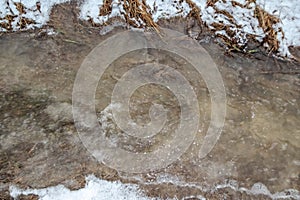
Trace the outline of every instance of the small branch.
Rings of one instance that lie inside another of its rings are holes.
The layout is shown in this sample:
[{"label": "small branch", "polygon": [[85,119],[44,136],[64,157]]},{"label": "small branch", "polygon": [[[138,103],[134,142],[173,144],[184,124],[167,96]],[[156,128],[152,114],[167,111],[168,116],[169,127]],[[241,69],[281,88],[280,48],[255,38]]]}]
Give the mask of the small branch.
[{"label": "small branch", "polygon": [[300,74],[300,71],[262,71],[259,73],[264,74],[292,74],[290,75]]}]

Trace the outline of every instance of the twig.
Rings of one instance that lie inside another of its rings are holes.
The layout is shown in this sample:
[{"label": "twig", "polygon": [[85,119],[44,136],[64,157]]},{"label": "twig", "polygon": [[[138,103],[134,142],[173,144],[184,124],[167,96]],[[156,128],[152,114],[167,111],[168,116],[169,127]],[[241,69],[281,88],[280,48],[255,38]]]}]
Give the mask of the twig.
[{"label": "twig", "polygon": [[73,40],[67,39],[62,40],[69,43],[77,44],[81,44],[78,42]]},{"label": "twig", "polygon": [[300,74],[300,71],[262,71],[259,73],[264,74],[292,74],[292,75],[296,74]]}]

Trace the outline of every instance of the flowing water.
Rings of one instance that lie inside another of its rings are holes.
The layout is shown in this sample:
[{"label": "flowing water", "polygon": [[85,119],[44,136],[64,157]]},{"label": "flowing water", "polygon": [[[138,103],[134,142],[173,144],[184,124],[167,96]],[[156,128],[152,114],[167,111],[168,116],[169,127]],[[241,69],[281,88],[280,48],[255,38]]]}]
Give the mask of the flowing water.
[{"label": "flowing water", "polygon": [[[129,108],[131,117],[138,124],[150,123],[149,110],[152,104],[162,104],[167,111],[167,121],[161,132],[150,140],[140,139],[125,135],[113,122],[111,111],[111,94],[115,85],[125,72],[135,65],[154,62],[174,67],[188,78],[198,98],[200,114],[199,129],[194,141],[186,152],[173,163],[160,170],[139,174],[133,174],[117,171],[97,162],[81,143],[73,122],[72,111],[72,90],[76,74],[83,60],[96,45],[119,30],[117,29],[105,36],[99,36],[96,32],[73,28],[55,36],[37,37],[37,33],[23,33],[0,36],[0,110],[0,136],[1,140],[0,151],[1,158],[0,167],[0,187],[2,198],[8,198],[8,188],[10,184],[26,187],[40,188],[61,183],[70,188],[75,189],[83,186],[84,176],[92,173],[101,178],[108,180],[120,180],[127,183],[137,183],[147,195],[160,198],[197,199],[204,197],[208,199],[237,199],[300,198],[300,76],[292,72],[299,69],[299,63],[288,62],[261,55],[246,56],[239,54],[225,55],[223,49],[214,43],[212,38],[201,43],[213,59],[222,75],[226,91],[227,111],[223,132],[213,149],[205,158],[199,159],[198,152],[209,125],[211,108],[210,95],[204,80],[192,66],[173,55],[152,50],[134,51],[116,60],[103,75],[98,84],[95,97],[98,120],[108,139],[125,150],[135,152],[148,152],[154,150],[170,139],[180,120],[180,106],[176,98],[168,88],[155,84],[144,85],[136,90],[132,95]],[[292,73],[276,73],[281,70]],[[143,59],[147,54],[147,60]]]}]

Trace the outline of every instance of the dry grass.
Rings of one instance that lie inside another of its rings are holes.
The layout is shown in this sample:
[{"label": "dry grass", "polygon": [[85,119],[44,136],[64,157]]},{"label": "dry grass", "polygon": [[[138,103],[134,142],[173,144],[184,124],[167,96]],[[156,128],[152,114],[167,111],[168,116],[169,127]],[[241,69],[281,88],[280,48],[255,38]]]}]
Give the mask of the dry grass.
[{"label": "dry grass", "polygon": [[[252,9],[250,4],[255,3],[254,17],[259,21],[259,26],[264,30],[265,36],[261,44],[264,44],[268,46],[267,51],[271,53],[278,52],[279,46],[279,42],[277,37],[279,32],[283,33],[281,29],[276,30],[274,25],[278,24],[280,22],[279,18],[275,17],[276,16],[270,14],[257,5],[256,4],[256,0],[248,0],[243,4],[235,1],[231,1],[232,6],[237,7],[237,6],[243,8],[248,9]],[[236,36],[236,33],[234,32],[232,26],[235,29],[241,29],[242,27],[235,21],[234,16],[227,11],[218,9],[215,4],[220,1],[225,2],[222,0],[208,0],[206,5],[213,8],[217,14],[223,15],[225,19],[229,21],[230,25],[225,24],[217,22],[210,24],[213,32],[220,31],[225,31],[227,35],[215,34],[223,40],[229,51],[233,51],[231,50],[242,52],[248,52],[244,49],[248,46],[240,43]],[[250,34],[246,34],[247,38],[251,38],[255,42],[256,35]]]},{"label": "dry grass", "polygon": [[[25,10],[32,11],[37,11],[41,12],[40,9],[41,5],[40,2],[37,2],[36,4],[36,8],[32,10],[32,9],[27,8],[20,2],[14,2],[12,6],[9,2],[10,1],[6,1],[6,5],[9,10],[11,14],[7,14],[5,17],[1,18],[0,19],[1,20],[3,20],[4,21],[0,23],[0,27],[8,31],[12,31],[13,29],[12,24],[19,15],[19,19],[17,23],[18,28],[21,30],[25,29],[28,25],[32,24],[36,24],[37,23],[33,20],[22,16],[24,13],[25,15],[27,11]],[[14,6],[18,12],[19,13],[14,13],[11,7]]]},{"label": "dry grass", "polygon": [[191,17],[195,19],[200,27],[201,27],[203,23],[201,17],[201,11],[199,7],[193,2],[190,0],[185,0],[187,4],[188,4],[191,9],[191,11],[189,13],[187,17]]},{"label": "dry grass", "polygon": [[[148,28],[153,29],[157,32],[160,32],[158,24],[153,19],[152,14],[156,10],[151,10],[150,6],[146,4],[146,0],[119,0],[119,6],[123,8],[120,14],[127,24],[132,27],[139,28]],[[279,48],[278,33],[284,34],[281,29],[275,29],[274,26],[280,22],[279,18],[268,13],[256,4],[256,0],[248,0],[243,4],[233,0],[231,2],[232,6],[248,9],[253,9],[253,2],[256,6],[255,7],[254,17],[259,21],[259,26],[263,29],[265,36],[262,43],[268,46],[267,51],[275,53]],[[230,25],[219,23],[221,22],[215,22],[209,25],[213,32],[225,30],[226,36],[219,34],[216,35],[221,38],[230,51],[233,50],[237,50],[244,53],[246,45],[241,44],[236,34],[233,30],[242,28],[235,19],[233,14],[225,10],[218,9],[216,5],[217,2],[225,3],[225,0],[207,0],[206,7],[212,7],[215,11],[215,13],[225,17],[223,18],[227,20]],[[29,25],[37,23],[33,20],[21,16],[30,10],[21,3],[19,2],[10,5],[7,0],[7,8],[9,8],[11,13],[0,19],[1,20],[0,27],[10,31],[13,29],[12,24],[15,20],[18,20],[17,25],[20,30],[24,29]],[[201,9],[191,0],[180,0],[178,3],[186,2],[191,9],[186,18],[193,18],[201,29],[201,33],[204,24],[201,18]],[[103,3],[99,10],[98,16],[109,16],[112,11],[112,0],[103,0]],[[91,17],[88,21],[92,26],[97,27],[108,24],[96,24]],[[30,11],[40,11],[41,3],[37,3],[35,9]],[[19,13],[14,13],[10,8],[14,6]],[[247,37],[255,40],[255,35],[248,34]]]},{"label": "dry grass", "polygon": [[154,28],[157,32],[159,32],[159,28],[158,26],[153,20],[152,16],[150,12],[150,7],[146,4],[145,0],[140,1],[138,0],[124,0],[123,3],[123,8],[125,12],[120,13],[124,16],[124,17],[127,23],[132,26],[135,27],[150,27]]},{"label": "dry grass", "polygon": [[112,10],[112,0],[103,0],[103,6],[99,8],[99,16],[105,16],[111,14]]},{"label": "dry grass", "polygon": [[[128,25],[133,27],[140,28],[153,28],[155,31],[160,32],[159,27],[152,17],[152,12],[154,12],[150,9],[149,5],[147,5],[145,0],[124,0],[120,2],[123,8],[124,12],[121,12],[121,13],[125,20]],[[185,2],[190,6],[191,10],[188,15],[187,18],[194,18],[197,22],[200,27],[203,24],[201,18],[201,11],[199,7],[193,2],[190,0],[185,0]],[[99,16],[105,16],[110,14],[112,9],[112,1],[110,0],[105,0],[103,5],[99,8]],[[93,26],[99,26],[99,24],[97,24],[91,20],[90,21]]]},{"label": "dry grass", "polygon": [[[264,43],[268,44],[270,53],[271,52],[276,52],[279,48],[279,42],[277,38],[277,36],[278,32],[274,29],[274,25],[280,22],[279,18],[276,17],[270,14],[265,11],[259,6],[257,5],[255,8],[254,16],[255,14],[255,16],[258,20],[260,26],[263,30],[266,35],[264,39],[263,38],[263,43]],[[279,31],[283,32],[280,30],[279,30]]]},{"label": "dry grass", "polygon": [[216,3],[220,0],[207,0],[206,6],[209,7],[210,6],[214,6],[215,4]]}]

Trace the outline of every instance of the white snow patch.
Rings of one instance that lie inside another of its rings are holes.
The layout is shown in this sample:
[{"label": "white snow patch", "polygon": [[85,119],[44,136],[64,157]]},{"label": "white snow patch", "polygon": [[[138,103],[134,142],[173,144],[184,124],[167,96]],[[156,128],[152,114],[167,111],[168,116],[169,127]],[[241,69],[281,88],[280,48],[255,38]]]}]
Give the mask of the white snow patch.
[{"label": "white snow patch", "polygon": [[[262,29],[259,25],[258,20],[254,16],[255,3],[252,3],[249,5],[249,9],[237,6],[233,7],[230,0],[225,2],[219,1],[215,4],[218,9],[228,11],[234,18],[234,22],[241,26],[241,28],[234,27],[227,17],[221,14],[215,12],[215,10],[211,7],[206,7],[206,1],[193,0],[197,5],[197,6],[201,8],[202,20],[210,25],[214,22],[221,22],[227,25],[232,26],[232,30],[236,32],[236,36],[240,44],[246,43],[247,41],[244,34],[251,34],[256,35],[256,39],[260,42],[265,35]],[[279,30],[280,28],[284,31],[284,36],[279,32],[277,38],[280,43],[279,47],[279,51],[281,56],[291,56],[288,50],[288,46],[294,45],[295,46],[300,46],[300,7],[299,0],[291,0],[287,1],[281,0],[256,0],[256,3],[267,12],[276,16],[280,19],[280,22],[276,25],[275,30]],[[244,5],[246,3],[245,0],[237,0],[235,1]],[[219,33],[227,36],[225,32]]]},{"label": "white snow patch", "polygon": [[147,6],[148,4],[153,12],[152,15],[154,21],[156,22],[160,19],[165,18],[169,18],[179,16],[186,17],[188,13],[189,13],[191,9],[190,8],[186,2],[178,3],[181,1],[167,0],[146,0]]},{"label": "white snow patch", "polygon": [[[181,16],[185,17],[189,12],[190,10],[189,6],[184,2],[183,3],[179,3],[179,1],[169,0],[146,0],[147,5],[149,5],[151,9],[152,13],[153,21],[157,21],[162,18],[169,18],[177,16]],[[88,20],[92,18],[95,23],[103,24],[106,23],[108,19],[114,17],[118,17],[116,16],[123,18],[121,12],[124,12],[123,7],[123,2],[119,2],[118,0],[113,0],[112,5],[112,13],[106,16],[99,16],[99,8],[103,5],[103,1],[91,0],[86,0],[81,6],[80,18],[84,20]]]},{"label": "white snow patch", "polygon": [[[1,19],[6,17],[4,16],[10,15],[15,16],[15,17],[12,23],[12,27],[13,31],[15,31],[20,30],[20,25],[18,25],[19,20],[22,18],[27,18],[35,21],[35,24],[31,24],[26,26],[27,27],[21,30],[25,30],[26,30],[34,28],[39,28],[41,27],[49,21],[49,18],[51,10],[54,5],[71,1],[69,0],[18,0],[20,1],[14,0],[16,1],[10,0],[0,0],[0,18],[0,22],[8,23],[7,19]],[[13,3],[21,3],[24,5],[26,13],[22,13],[22,14],[18,11],[16,5]],[[38,1],[40,4],[40,8],[38,11],[37,6]],[[0,32],[2,31],[6,31],[5,29],[0,27]]]},{"label": "white snow patch", "polygon": [[240,187],[239,181],[227,179],[222,183],[211,185],[207,185],[206,183],[192,182],[187,182],[183,180],[180,180],[180,178],[169,174],[160,174],[157,178],[157,179],[150,182],[143,182],[145,181],[138,179],[140,178],[133,178],[137,181],[142,185],[155,185],[166,184],[166,183],[174,185],[181,187],[191,188],[195,188],[202,192],[211,193],[218,192],[218,190],[226,188],[230,188],[232,190],[236,192],[244,192],[248,194],[249,195],[264,195],[274,200],[281,199],[300,199],[300,193],[298,190],[294,189],[286,189],[282,191],[273,193],[271,193],[267,187],[267,186],[262,183],[259,182],[254,184],[250,189],[248,189],[244,187]]},{"label": "white snow patch", "polygon": [[[230,1],[218,1],[215,5],[217,9],[226,11],[233,16],[233,20],[238,26],[233,25],[229,18],[222,14],[216,12],[211,6],[206,7],[206,1],[194,0],[193,1],[201,10],[201,16],[203,21],[211,28],[212,28],[211,24],[216,23],[222,23],[230,26],[235,35],[232,39],[235,39],[239,45],[246,45],[247,43],[246,34],[251,34],[255,35],[257,40],[260,41],[266,36],[259,24],[258,20],[254,16],[255,4],[251,3],[247,8],[242,8],[238,6],[233,6]],[[276,25],[275,30],[279,30],[281,28],[284,32],[284,37],[280,32],[277,37],[280,43],[279,51],[281,56],[291,56],[288,50],[288,46],[292,45],[296,46],[300,46],[300,5],[297,0],[284,1],[282,0],[271,0],[267,1],[263,0],[257,0],[257,4],[263,8],[269,13],[274,15],[280,18],[281,22]],[[190,11],[190,7],[184,2],[179,5],[179,1],[171,0],[146,0],[146,2],[150,7],[152,15],[154,21],[157,21],[162,18],[169,18],[177,16],[185,17]],[[80,17],[85,20],[92,19],[97,23],[104,24],[109,18],[117,16],[124,18],[121,14],[123,10],[122,5],[116,0],[113,1],[113,12],[108,16],[98,16],[99,12],[99,8],[102,4],[102,1],[92,0],[86,0],[82,6]],[[225,31],[219,31],[215,33],[224,35],[230,38]],[[237,0],[235,1],[244,5],[247,2],[244,0]]]},{"label": "white snow patch", "polygon": [[124,12],[123,8],[122,3],[117,0],[113,0],[112,3],[112,11],[109,15],[105,16],[99,16],[99,10],[102,5],[103,5],[103,1],[95,0],[85,0],[81,6],[80,11],[80,19],[87,20],[92,19],[94,22],[102,25],[102,24],[106,23],[109,18],[117,17],[118,16],[122,18],[123,19],[121,12]]},{"label": "white snow patch", "polygon": [[81,199],[90,200],[110,200],[114,199],[135,200],[155,200],[155,198],[146,197],[140,190],[138,186],[133,184],[124,184],[118,181],[116,182],[111,182],[103,180],[97,178],[93,175],[86,176],[86,184],[84,188],[77,190],[72,191],[64,186],[63,185],[59,185],[42,189],[20,189],[15,186],[10,186],[10,193],[11,197],[16,198],[21,195],[30,195],[28,194],[38,195],[40,200],[83,200]]},{"label": "white snow patch", "polygon": [[[16,199],[21,195],[29,195],[31,194],[39,196],[39,200],[79,200],[83,199],[88,200],[109,200],[113,199],[136,200],[160,200],[160,198],[152,198],[148,197],[140,190],[139,185],[154,185],[158,187],[161,184],[169,184],[181,187],[192,188],[197,188],[200,192],[211,193],[218,192],[219,189],[229,188],[234,191],[239,192],[244,192],[250,195],[264,195],[272,199],[300,199],[300,192],[294,189],[289,189],[279,192],[271,193],[263,183],[256,183],[249,189],[242,187],[240,187],[238,182],[234,180],[225,180],[223,184],[209,185],[201,185],[201,183],[190,183],[168,174],[162,174],[158,179],[150,182],[137,178],[134,178],[139,184],[124,184],[119,181],[111,182],[99,179],[92,175],[88,175],[86,178],[86,182],[85,187],[78,190],[71,190],[62,185],[59,185],[41,189],[21,189],[13,185],[9,188],[11,197]],[[205,199],[202,195],[196,196],[189,196],[182,198],[185,199],[194,198]]]},{"label": "white snow patch", "polygon": [[267,187],[267,186],[260,182],[256,183],[249,189],[243,187],[239,187],[239,185],[237,181],[232,180],[228,180],[227,183],[216,185],[212,191],[216,191],[219,189],[226,188],[230,188],[235,191],[244,192],[250,195],[264,195],[274,200],[281,199],[300,199],[300,194],[298,190],[292,189],[287,189],[283,191],[279,192],[271,193]]},{"label": "white snow patch", "polygon": [[279,23],[279,27],[281,27],[284,33],[284,35],[283,40],[281,34],[278,35],[278,39],[280,42],[280,48],[279,50],[283,56],[290,56],[290,54],[288,50],[288,46],[292,45],[296,46],[300,46],[300,5],[299,0],[267,0],[269,1],[263,0],[257,0],[257,3],[264,9],[269,13],[274,15],[280,18],[281,22]]},{"label": "white snow patch", "polygon": [[[233,16],[233,20],[224,15],[216,12],[211,6],[206,8],[206,4],[200,4],[202,13],[203,11],[202,19],[212,28],[211,24],[215,23],[219,23],[230,26],[232,31],[236,32],[235,33],[234,39],[236,39],[239,45],[247,44],[246,34],[253,34],[258,36],[255,38],[261,41],[264,34],[263,30],[259,26],[258,20],[254,17],[254,7],[255,9],[254,3],[250,4],[250,9],[246,8],[242,8],[238,6],[233,6],[229,0],[225,2],[217,2],[215,5],[217,9],[226,11]],[[227,36],[229,38],[225,31],[217,33]],[[231,20],[242,28],[239,28],[232,24]],[[236,1],[242,3],[244,1]]]}]

